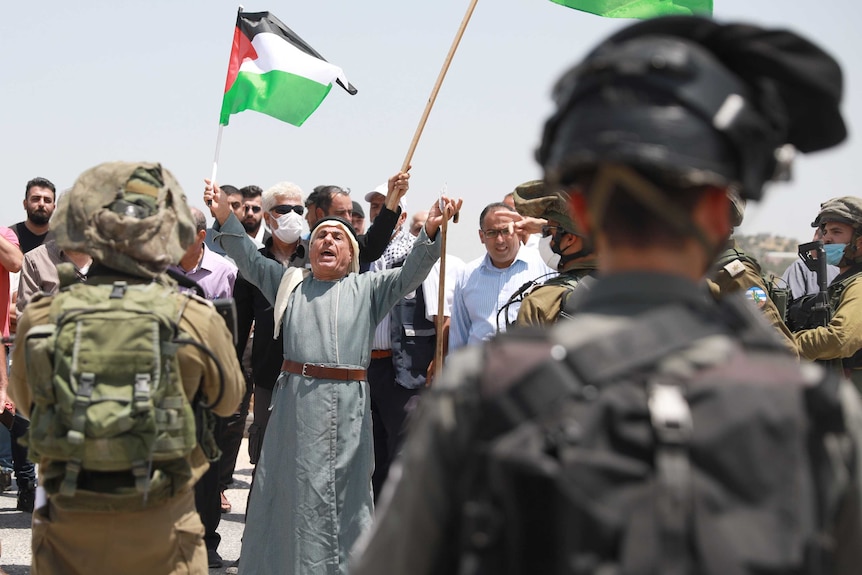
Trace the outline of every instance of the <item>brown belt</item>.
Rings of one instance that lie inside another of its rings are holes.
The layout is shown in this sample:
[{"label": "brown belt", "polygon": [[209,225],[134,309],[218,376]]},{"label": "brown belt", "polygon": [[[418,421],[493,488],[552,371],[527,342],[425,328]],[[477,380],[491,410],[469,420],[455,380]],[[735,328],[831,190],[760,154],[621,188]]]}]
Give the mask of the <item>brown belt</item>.
[{"label": "brown belt", "polygon": [[371,349],[371,359],[380,359],[389,358],[393,355],[391,349]]},{"label": "brown belt", "polygon": [[309,377],[347,381],[360,381],[366,379],[366,370],[350,368],[330,367],[319,364],[307,363],[302,363],[289,360],[284,360],[280,370]]}]

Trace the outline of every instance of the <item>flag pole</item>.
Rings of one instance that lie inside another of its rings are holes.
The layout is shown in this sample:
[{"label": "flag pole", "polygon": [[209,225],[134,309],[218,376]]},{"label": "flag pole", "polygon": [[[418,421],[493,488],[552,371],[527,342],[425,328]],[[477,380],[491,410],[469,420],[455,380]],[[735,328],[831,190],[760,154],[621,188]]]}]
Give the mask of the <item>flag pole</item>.
[{"label": "flag pole", "polygon": [[402,172],[406,171],[411,163],[413,155],[438,93],[464,32],[474,10],[478,0],[471,0],[470,4],[454,39],[432,91],[414,135],[407,154],[401,169]]},{"label": "flag pole", "polygon": [[213,184],[214,187],[216,184],[217,171],[221,145],[223,129],[223,126],[220,122],[219,125],[213,163],[211,176],[210,180]]},{"label": "flag pole", "polygon": [[[222,138],[223,130],[223,126],[220,121],[218,130],[211,176],[210,180],[215,187],[216,181]],[[244,7],[240,4],[238,7],[238,17],[243,11]],[[209,201],[208,205],[212,203]]]}]

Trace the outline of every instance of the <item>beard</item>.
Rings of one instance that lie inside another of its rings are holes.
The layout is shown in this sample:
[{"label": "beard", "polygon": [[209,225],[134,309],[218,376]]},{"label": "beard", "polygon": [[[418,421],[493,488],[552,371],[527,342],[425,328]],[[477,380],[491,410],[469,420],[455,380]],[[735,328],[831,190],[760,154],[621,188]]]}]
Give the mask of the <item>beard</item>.
[{"label": "beard", "polygon": [[256,234],[260,227],[261,223],[260,221],[256,222],[252,222],[243,220],[241,223],[247,233],[252,234]]},{"label": "beard", "polygon": [[35,211],[33,212],[28,212],[28,219],[34,224],[41,226],[46,224],[49,222],[50,216],[46,211]]}]

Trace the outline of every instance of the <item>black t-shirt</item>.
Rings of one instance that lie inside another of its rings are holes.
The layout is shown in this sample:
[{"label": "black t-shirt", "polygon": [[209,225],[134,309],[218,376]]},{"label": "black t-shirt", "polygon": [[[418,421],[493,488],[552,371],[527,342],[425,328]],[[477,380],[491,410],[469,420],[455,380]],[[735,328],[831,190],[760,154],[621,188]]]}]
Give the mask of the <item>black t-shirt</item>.
[{"label": "black t-shirt", "polygon": [[21,251],[25,254],[31,250],[43,244],[48,232],[44,234],[38,235],[33,233],[26,227],[25,222],[20,222],[11,227],[11,228],[18,237]]}]

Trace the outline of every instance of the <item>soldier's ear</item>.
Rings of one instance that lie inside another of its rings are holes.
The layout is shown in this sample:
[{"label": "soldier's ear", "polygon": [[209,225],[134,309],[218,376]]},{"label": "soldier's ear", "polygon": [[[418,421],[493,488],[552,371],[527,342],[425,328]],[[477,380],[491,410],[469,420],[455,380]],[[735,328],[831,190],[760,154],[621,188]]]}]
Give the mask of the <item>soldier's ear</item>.
[{"label": "soldier's ear", "polygon": [[589,215],[588,204],[586,197],[579,191],[574,190],[569,193],[569,207],[573,218],[579,230],[583,231],[584,235],[588,237],[592,234],[593,228]]},{"label": "soldier's ear", "polygon": [[732,233],[730,201],[725,190],[717,187],[710,187],[703,191],[702,195],[693,209],[691,215],[695,226],[708,235],[708,239],[716,243],[723,243]]}]

